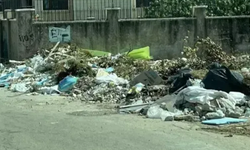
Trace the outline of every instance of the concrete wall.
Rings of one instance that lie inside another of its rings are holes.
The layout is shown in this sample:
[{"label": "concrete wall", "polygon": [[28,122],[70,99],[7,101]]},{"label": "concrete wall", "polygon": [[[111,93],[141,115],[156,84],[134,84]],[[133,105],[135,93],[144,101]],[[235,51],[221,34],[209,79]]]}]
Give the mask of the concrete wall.
[{"label": "concrete wall", "polygon": [[19,48],[18,50],[18,45],[17,40],[18,42],[17,29],[17,22],[14,18],[14,20],[4,20],[0,21],[2,22],[2,43],[1,56],[1,61],[9,59],[18,58]]},{"label": "concrete wall", "polygon": [[207,17],[206,20],[206,35],[211,38],[216,42],[222,45],[224,49],[224,50],[229,52],[233,50],[238,50],[246,52],[250,52],[250,16],[239,16],[237,17]]},{"label": "concrete wall", "polygon": [[153,55],[155,59],[166,58],[172,58],[178,56],[180,56],[181,50],[183,47],[183,41],[186,35],[190,38],[189,44],[193,44],[194,39],[195,35],[195,19],[190,19],[180,18],[178,19],[159,19],[129,20],[122,20],[119,22],[120,38],[120,48],[124,51],[131,49],[138,48],[146,46],[150,46]]},{"label": "concrete wall", "polygon": [[129,20],[119,19],[118,9],[110,9],[108,12],[106,21],[78,21],[50,22],[36,22],[32,24],[32,14],[28,11],[17,11],[17,19],[9,21],[5,20],[2,21],[2,38],[7,44],[2,43],[2,47],[5,47],[1,54],[6,54],[6,48],[9,53],[9,59],[15,59],[19,60],[30,57],[39,49],[52,47],[55,43],[51,43],[49,40],[49,28],[54,27],[65,28],[70,25],[71,44],[76,44],[80,47],[88,49],[108,51],[113,53],[124,52],[132,49],[146,46],[150,46],[151,54],[155,59],[172,58],[180,56],[184,44],[183,40],[187,35],[189,38],[188,44],[193,45],[197,37],[209,37],[219,44],[221,44],[226,51],[237,50],[246,52],[250,52],[250,16],[220,17],[205,17],[202,20],[202,16],[194,18],[183,18],[161,19],[131,19]]},{"label": "concrete wall", "polygon": [[[172,58],[180,55],[183,48],[183,40],[187,35],[189,38],[189,45],[193,45],[197,36],[199,36],[197,32],[196,18],[176,18],[174,19],[143,19],[123,20],[119,20],[118,24],[119,30],[117,38],[108,36],[112,31],[107,22],[98,22],[96,21],[68,23],[47,23],[43,24],[39,23],[34,24],[36,29],[35,33],[43,33],[42,40],[37,46],[40,47],[46,47],[51,46],[48,36],[48,27],[53,26],[58,26],[56,27],[71,25],[71,41],[79,46],[87,49],[91,49],[109,51],[116,53],[117,51],[111,47],[116,44],[120,53],[132,49],[146,46],[150,46],[152,55],[155,59]],[[210,37],[217,43],[222,45],[223,49],[229,52],[232,50],[237,50],[246,52],[250,52],[250,16],[246,16],[244,17],[211,18],[206,18],[205,25],[205,37]],[[109,42],[109,37],[116,41],[114,42]]]}]

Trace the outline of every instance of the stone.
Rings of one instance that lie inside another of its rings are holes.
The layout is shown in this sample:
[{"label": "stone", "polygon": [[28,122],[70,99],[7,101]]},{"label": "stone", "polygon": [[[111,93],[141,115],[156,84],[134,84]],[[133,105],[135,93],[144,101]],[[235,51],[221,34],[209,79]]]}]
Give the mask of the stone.
[{"label": "stone", "polygon": [[174,116],[174,120],[177,121],[185,121],[194,122],[194,120],[195,120],[193,115],[177,115],[179,116]]}]

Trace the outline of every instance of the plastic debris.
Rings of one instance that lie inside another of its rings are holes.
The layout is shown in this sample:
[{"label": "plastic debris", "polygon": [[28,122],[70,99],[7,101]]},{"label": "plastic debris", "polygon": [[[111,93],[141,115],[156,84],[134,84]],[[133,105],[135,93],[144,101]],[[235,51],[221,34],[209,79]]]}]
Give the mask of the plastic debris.
[{"label": "plastic debris", "polygon": [[216,125],[220,125],[229,124],[236,123],[247,122],[247,119],[239,119],[224,117],[226,118],[216,119],[202,121],[203,124]]},{"label": "plastic debris", "polygon": [[113,72],[114,70],[114,68],[112,67],[108,67],[110,68],[106,68],[105,71],[109,73]]},{"label": "plastic debris", "polygon": [[98,69],[98,71],[96,77],[108,76],[110,74],[104,69]]},{"label": "plastic debris", "polygon": [[112,83],[116,85],[119,85],[128,84],[128,81],[124,79],[119,77],[115,74],[110,74],[106,76],[97,77],[96,80],[96,82],[101,84],[102,83]]},{"label": "plastic debris", "polygon": [[58,90],[62,92],[67,92],[71,90],[72,88],[73,90],[73,87],[77,82],[78,79],[76,77],[70,76],[68,76],[65,78],[59,83]]},{"label": "plastic debris", "polygon": [[19,92],[24,93],[28,91],[29,90],[28,86],[27,88],[25,83],[19,83],[17,84],[11,84],[10,90],[14,92]]},{"label": "plastic debris", "polygon": [[128,56],[135,59],[138,59],[149,60],[153,58],[150,56],[150,48],[148,46],[143,48],[137,49],[135,49],[128,53]]},{"label": "plastic debris", "polygon": [[[17,92],[34,93],[54,95],[66,95],[74,99],[92,103],[115,103],[119,105],[120,112],[131,113],[141,113],[151,118],[161,119],[165,121],[179,120],[192,121],[217,118],[249,116],[250,103],[248,97],[250,94],[249,89],[250,77],[249,68],[250,60],[248,55],[236,56],[227,55],[221,48],[209,39],[203,40],[195,45],[201,47],[203,52],[198,52],[199,48],[194,49],[190,48],[184,48],[183,54],[180,58],[159,60],[152,60],[150,54],[150,48],[146,47],[134,50],[128,53],[113,55],[107,52],[80,49],[73,45],[63,45],[58,43],[50,50],[44,49],[39,51],[34,57],[24,61],[16,61],[12,60],[7,64],[0,64],[0,86]],[[213,64],[214,60],[224,65],[217,64]],[[240,70],[236,72],[230,70]],[[206,68],[209,69],[207,74]]]}]

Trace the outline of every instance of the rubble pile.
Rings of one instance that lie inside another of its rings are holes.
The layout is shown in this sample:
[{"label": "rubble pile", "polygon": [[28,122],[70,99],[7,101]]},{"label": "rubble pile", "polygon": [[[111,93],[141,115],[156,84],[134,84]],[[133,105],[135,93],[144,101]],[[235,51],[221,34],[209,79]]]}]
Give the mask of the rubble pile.
[{"label": "rubble pile", "polygon": [[[160,118],[165,121],[176,120],[199,121],[213,119],[219,119],[227,117],[238,118],[244,116],[250,116],[250,103],[248,97],[250,94],[250,88],[247,81],[250,79],[250,55],[227,55],[220,46],[216,45],[210,38],[200,40],[196,43],[194,48],[189,47],[185,47],[183,51],[183,57],[171,60],[147,60],[150,56],[142,56],[141,60],[137,52],[136,60],[126,53],[113,56],[104,54],[100,56],[96,56],[91,52],[87,50],[81,50],[74,46],[65,45],[61,46],[59,42],[50,50],[44,50],[28,60],[24,61],[10,61],[8,65],[0,65],[1,74],[0,79],[0,85],[15,92],[21,92],[29,94],[37,94],[64,95],[87,102],[100,102],[117,103],[121,105],[120,112],[124,112],[129,113],[134,112],[141,113],[150,118]],[[196,70],[207,70],[206,75],[201,77],[199,81],[192,73]]]}]

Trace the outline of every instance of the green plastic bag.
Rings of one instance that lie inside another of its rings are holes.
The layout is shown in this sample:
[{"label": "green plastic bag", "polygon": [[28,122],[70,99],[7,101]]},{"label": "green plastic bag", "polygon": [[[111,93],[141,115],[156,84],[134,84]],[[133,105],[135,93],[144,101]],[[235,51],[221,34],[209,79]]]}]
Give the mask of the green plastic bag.
[{"label": "green plastic bag", "polygon": [[150,56],[150,50],[149,46],[146,47],[138,49],[135,49],[130,52],[129,52],[127,56],[131,58],[138,59],[149,60],[153,58]]},{"label": "green plastic bag", "polygon": [[84,51],[88,51],[93,57],[98,56],[109,56],[112,54],[109,52],[101,51],[95,50],[81,49],[79,50]]}]

